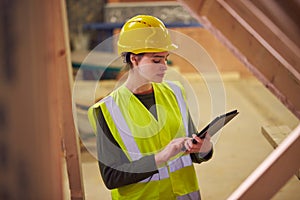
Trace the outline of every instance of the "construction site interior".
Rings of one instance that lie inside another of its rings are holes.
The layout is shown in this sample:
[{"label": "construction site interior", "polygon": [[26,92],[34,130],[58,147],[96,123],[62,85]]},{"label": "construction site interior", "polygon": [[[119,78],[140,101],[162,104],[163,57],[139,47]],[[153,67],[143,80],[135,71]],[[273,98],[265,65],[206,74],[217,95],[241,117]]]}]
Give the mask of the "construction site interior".
[{"label": "construction site interior", "polygon": [[101,178],[97,159],[96,138],[88,120],[87,111],[92,104],[106,96],[125,81],[126,75],[122,70],[124,64],[116,49],[116,42],[122,25],[130,18],[138,14],[154,15],[164,21],[179,49],[171,53],[168,60],[168,68],[165,80],[180,80],[187,92],[187,99],[193,121],[200,130],[216,117],[232,110],[238,110],[239,114],[213,137],[214,153],[212,159],[205,163],[195,164],[201,195],[203,200],[247,199],[300,200],[300,195],[300,44],[300,3],[296,0],[281,1],[277,0],[198,0],[139,1],[133,0],[68,0],[38,1],[30,0],[25,2],[15,1],[1,3],[1,27],[5,30],[1,32],[0,86],[0,200],[19,199],[44,199],[85,200],[111,199],[110,190],[106,188]]}]

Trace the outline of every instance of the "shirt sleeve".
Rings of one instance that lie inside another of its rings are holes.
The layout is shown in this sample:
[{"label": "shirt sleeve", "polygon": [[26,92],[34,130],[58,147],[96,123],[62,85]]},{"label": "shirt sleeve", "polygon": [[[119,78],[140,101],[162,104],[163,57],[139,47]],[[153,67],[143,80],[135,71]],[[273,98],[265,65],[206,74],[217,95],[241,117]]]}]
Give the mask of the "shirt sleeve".
[{"label": "shirt sleeve", "polygon": [[108,189],[112,189],[138,182],[150,177],[156,173],[158,173],[157,168],[154,157],[154,155],[145,156],[138,160],[134,161],[130,161],[120,147],[113,137],[109,129],[102,113],[101,108],[98,114],[98,119],[100,127],[97,130],[97,146],[98,160],[100,172],[104,183]]}]

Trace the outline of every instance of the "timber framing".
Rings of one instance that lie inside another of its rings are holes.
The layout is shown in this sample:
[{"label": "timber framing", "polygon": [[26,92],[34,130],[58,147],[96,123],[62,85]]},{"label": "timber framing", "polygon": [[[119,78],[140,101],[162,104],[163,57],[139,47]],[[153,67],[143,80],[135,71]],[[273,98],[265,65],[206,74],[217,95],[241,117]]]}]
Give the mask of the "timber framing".
[{"label": "timber framing", "polygon": [[[284,2],[272,0],[268,1],[260,0],[241,0],[237,1],[227,0],[202,0],[198,1],[188,0],[178,0],[192,12],[197,20],[228,48],[274,95],[278,97],[281,101],[294,115],[300,119],[300,50],[300,42],[299,35],[300,31],[299,22],[300,17],[299,14],[300,4],[294,0]],[[252,173],[228,199],[270,199],[287,181],[294,173],[298,171],[300,164],[299,156],[300,146],[300,124],[296,129],[289,134],[263,163]]]},{"label": "timber framing", "polygon": [[[299,31],[299,27],[295,26],[284,29],[283,25],[279,23],[278,19],[272,18],[272,16],[265,14],[266,7],[263,7],[263,1],[256,0],[250,1],[242,0],[238,1],[220,0],[204,0],[200,1],[184,0],[180,0],[194,15],[203,25],[206,28],[228,48],[273,94],[296,116],[300,119],[300,55],[299,38],[295,37],[295,32]],[[274,1],[270,1],[269,11],[277,11],[279,6]],[[282,18],[290,19],[291,25],[296,24],[298,15],[294,13],[295,18],[287,18],[286,14]],[[289,1],[290,5],[295,7],[299,5],[293,1]],[[283,9],[281,13],[289,12]]]}]

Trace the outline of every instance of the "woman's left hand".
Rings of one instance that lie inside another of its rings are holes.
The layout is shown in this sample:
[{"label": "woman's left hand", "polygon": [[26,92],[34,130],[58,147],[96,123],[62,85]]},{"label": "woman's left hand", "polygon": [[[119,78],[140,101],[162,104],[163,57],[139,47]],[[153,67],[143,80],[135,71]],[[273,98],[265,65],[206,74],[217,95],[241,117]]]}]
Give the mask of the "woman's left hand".
[{"label": "woman's left hand", "polygon": [[185,153],[205,153],[210,151],[212,147],[212,144],[210,140],[210,135],[208,134],[206,134],[205,138],[202,139],[200,138],[195,134],[193,134],[192,137],[194,139],[198,142],[195,145],[192,141],[192,139],[189,139],[185,141],[184,145],[186,149]]}]

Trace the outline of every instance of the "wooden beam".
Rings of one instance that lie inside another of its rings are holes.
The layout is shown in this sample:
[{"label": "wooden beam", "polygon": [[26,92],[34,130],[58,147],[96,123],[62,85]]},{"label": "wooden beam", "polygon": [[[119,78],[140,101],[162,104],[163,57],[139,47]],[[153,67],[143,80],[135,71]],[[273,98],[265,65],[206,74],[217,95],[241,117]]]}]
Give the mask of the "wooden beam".
[{"label": "wooden beam", "polygon": [[76,141],[77,139],[72,116],[72,110],[70,76],[71,67],[65,8],[65,1],[61,0],[47,1],[31,0],[27,1],[1,1],[1,6],[0,35],[1,40],[0,45],[1,49],[0,58],[0,144],[0,199],[63,199],[62,156],[62,137],[64,137],[69,173],[69,180],[71,192],[71,199],[84,199],[80,164]]},{"label": "wooden beam", "polygon": [[76,130],[73,117],[72,107],[72,100],[71,87],[73,84],[72,68],[71,63],[67,19],[65,1],[61,0],[56,0],[57,6],[57,13],[53,15],[57,24],[61,28],[56,32],[56,36],[55,38],[57,42],[55,48],[56,53],[59,57],[59,63],[57,63],[58,68],[57,71],[57,76],[54,81],[58,81],[57,95],[58,99],[57,113],[59,121],[59,125],[63,139],[64,148],[68,174],[71,200],[85,200],[84,187],[82,177],[81,160],[79,140]]},{"label": "wooden beam", "polygon": [[243,199],[271,199],[276,192],[282,187],[299,168],[300,164],[299,154],[300,150],[300,124],[279,146],[275,149],[255,171],[248,177],[228,199],[230,200]]},{"label": "wooden beam", "polygon": [[250,1],[241,0],[239,1],[217,0],[232,16],[235,16],[235,19],[239,21],[263,46],[265,48],[275,57],[280,61],[283,67],[287,68],[288,71],[300,81],[300,63],[298,62],[300,59],[300,50],[298,46],[288,37],[286,33],[282,30],[257,7]]},{"label": "wooden beam", "polygon": [[[202,8],[194,9],[189,8],[196,15],[198,20],[228,48],[233,54],[237,56],[244,65],[249,68],[256,77],[276,96],[280,99],[283,104],[288,108],[300,119],[300,79],[298,67],[299,59],[299,47],[295,46],[283,32],[278,33],[275,25],[261,13],[257,16],[255,12],[259,10],[252,5],[247,1],[237,1],[211,0],[208,6],[202,5],[206,9],[203,16]],[[273,40],[277,41],[281,46],[275,45]],[[192,7],[191,1],[187,1],[190,3],[185,5]],[[180,2],[185,3],[183,0]]]},{"label": "wooden beam", "polygon": [[273,0],[266,1],[260,0],[251,0],[252,3],[261,10],[264,14],[268,16],[268,18],[272,19],[272,22],[276,24],[281,30],[283,30],[286,35],[299,47],[300,45],[300,37],[299,39],[300,28],[299,23],[300,25],[300,12],[299,14],[300,5],[298,0],[289,0],[288,2]]},{"label": "wooden beam", "polygon": [[60,43],[57,33],[62,32],[61,19],[55,22],[52,18],[58,14],[61,18],[61,7],[60,1],[47,1],[30,0],[26,1],[1,1],[0,6],[0,30],[0,47],[1,51],[0,58],[0,150],[0,199],[52,199],[63,200],[61,141],[60,131],[57,119],[57,90],[58,86],[57,81],[57,72],[59,67],[66,67],[62,61],[63,59],[60,55],[58,49],[65,49],[65,43]]},{"label": "wooden beam", "polygon": [[274,149],[277,148],[280,143],[291,133],[291,129],[287,126],[283,126],[285,125],[281,126],[262,126],[261,131],[264,136]]},{"label": "wooden beam", "polygon": [[[287,126],[281,125],[283,126],[262,126],[262,130],[261,128],[262,133],[270,144],[271,144],[274,149],[277,148],[280,143],[291,133],[291,129]],[[298,169],[295,174],[300,181],[300,169]]]}]

